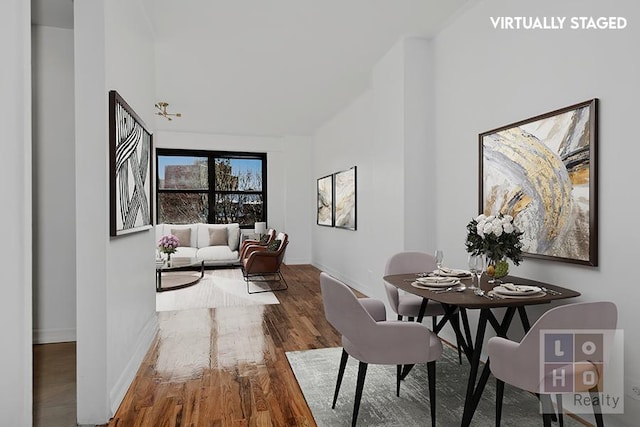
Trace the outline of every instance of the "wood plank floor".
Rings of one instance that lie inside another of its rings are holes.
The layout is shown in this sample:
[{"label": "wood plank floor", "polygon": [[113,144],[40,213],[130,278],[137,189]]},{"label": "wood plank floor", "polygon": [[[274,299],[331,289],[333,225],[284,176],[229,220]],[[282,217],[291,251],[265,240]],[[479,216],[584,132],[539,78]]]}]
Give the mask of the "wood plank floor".
[{"label": "wood plank floor", "polygon": [[283,266],[283,273],[289,285],[289,290],[275,293],[281,304],[269,305],[200,309],[159,313],[160,332],[116,414],[109,423],[109,427],[182,426],[316,426],[312,416],[288,363],[284,352],[337,346],[341,345],[339,336],[325,320],[319,288],[319,270],[309,265]]}]

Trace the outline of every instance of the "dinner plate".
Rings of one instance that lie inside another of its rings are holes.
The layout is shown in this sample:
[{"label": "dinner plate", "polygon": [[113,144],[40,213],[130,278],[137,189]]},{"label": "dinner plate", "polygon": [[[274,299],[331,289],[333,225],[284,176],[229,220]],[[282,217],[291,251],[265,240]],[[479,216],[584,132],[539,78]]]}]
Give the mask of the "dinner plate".
[{"label": "dinner plate", "polygon": [[541,293],[542,289],[536,286],[520,285],[508,284],[504,284],[493,288],[494,292],[499,295],[514,296],[530,296]]},{"label": "dinner plate", "polygon": [[448,281],[436,282],[432,282],[416,281],[418,280],[411,282],[411,285],[417,288],[421,289],[432,290],[446,288],[459,284],[461,282],[458,280]]}]

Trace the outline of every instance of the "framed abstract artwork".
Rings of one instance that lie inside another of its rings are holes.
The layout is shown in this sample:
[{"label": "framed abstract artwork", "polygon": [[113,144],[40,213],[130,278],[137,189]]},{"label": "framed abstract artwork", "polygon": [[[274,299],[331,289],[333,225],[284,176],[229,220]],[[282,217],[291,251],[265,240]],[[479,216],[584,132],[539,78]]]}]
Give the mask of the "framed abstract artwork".
[{"label": "framed abstract artwork", "polygon": [[598,265],[598,251],[597,108],[597,98],[583,102],[479,134],[479,211],[487,215],[508,214],[514,217],[514,222],[523,232],[523,256],[594,266]]},{"label": "framed abstract artwork", "polygon": [[356,201],[357,180],[356,177],[356,165],[351,168],[334,174],[334,192],[335,206],[334,221],[335,227],[353,230],[357,230]]},{"label": "framed abstract artwork", "polygon": [[334,225],[333,187],[333,175],[330,175],[317,179],[317,225],[333,227]]},{"label": "framed abstract artwork", "polygon": [[110,179],[110,236],[117,236],[152,228],[152,172],[152,136],[141,119],[114,89],[109,94],[109,135]]}]

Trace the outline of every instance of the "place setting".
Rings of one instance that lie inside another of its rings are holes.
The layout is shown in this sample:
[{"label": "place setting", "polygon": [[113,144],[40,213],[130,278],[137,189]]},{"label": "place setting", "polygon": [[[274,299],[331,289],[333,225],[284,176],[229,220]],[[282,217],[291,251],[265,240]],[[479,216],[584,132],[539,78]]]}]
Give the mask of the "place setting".
[{"label": "place setting", "polygon": [[488,293],[489,296],[493,296],[499,298],[510,298],[514,299],[531,298],[544,297],[547,293],[539,286],[519,285],[512,283],[503,283],[496,286]]},{"label": "place setting", "polygon": [[458,287],[461,283],[461,279],[466,279],[471,277],[471,272],[466,270],[456,269],[443,266],[443,261],[444,255],[442,250],[436,250],[435,254],[436,262],[436,269],[430,272],[424,273],[419,273],[417,278],[412,281],[411,285],[417,288],[441,292],[445,292],[459,288],[463,291],[466,287],[462,285]]},{"label": "place setting", "polygon": [[411,285],[416,288],[430,290],[440,290],[455,286],[460,284],[460,279],[453,277],[447,277],[437,276],[429,276],[419,277],[412,281]]},{"label": "place setting", "polygon": [[460,279],[466,279],[471,277],[471,272],[467,270],[451,268],[443,266],[443,262],[444,254],[443,250],[436,250],[435,254],[436,262],[436,269],[426,275],[428,277],[440,277]]}]

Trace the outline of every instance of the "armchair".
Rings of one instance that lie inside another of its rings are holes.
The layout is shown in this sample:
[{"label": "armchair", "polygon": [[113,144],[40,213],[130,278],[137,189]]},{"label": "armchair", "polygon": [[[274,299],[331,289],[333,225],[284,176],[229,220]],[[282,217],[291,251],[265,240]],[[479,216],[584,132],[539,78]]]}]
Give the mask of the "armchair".
[{"label": "armchair", "polygon": [[401,367],[405,364],[427,363],[431,424],[436,427],[436,403],[435,382],[436,370],[435,361],[440,358],[442,351],[441,340],[424,325],[413,322],[386,321],[385,307],[382,301],[371,298],[357,298],[350,288],[342,282],[323,272],[319,276],[326,320],[342,335],[342,353],[332,406],[335,407],[345,369],[349,355],[359,361],[355,398],[351,426],[356,425],[368,364],[397,365],[397,385],[396,393],[399,394]]},{"label": "armchair", "polygon": [[[385,268],[384,275],[402,274],[428,272],[436,269],[436,258],[432,255],[424,252],[416,251],[404,251],[392,255],[387,261]],[[398,288],[388,283],[384,282],[385,289],[391,308],[397,315],[397,320],[402,321],[406,315],[410,322],[418,318],[423,298],[410,294],[400,294]],[[429,301],[423,316],[432,317],[432,324],[434,331],[437,323],[437,317],[445,314],[445,311],[441,304],[433,301]],[[462,363],[462,357],[460,347],[458,343],[458,352],[459,362]],[[458,322],[458,314],[452,321]]]},{"label": "armchair", "polygon": [[[276,229],[269,229],[265,235],[260,240],[254,239],[248,239],[243,241],[240,248],[239,252],[240,260],[243,260],[245,257],[246,248],[252,245],[267,246],[274,241],[276,237]],[[263,238],[266,237],[266,240]]]},{"label": "armchair", "polygon": [[[490,337],[487,346],[487,352],[490,362],[490,369],[496,379],[496,426],[500,426],[505,383],[539,395],[543,408],[543,426],[551,426],[551,418],[553,411],[549,394],[544,393],[544,380],[554,373],[540,373],[540,352],[541,331],[548,330],[571,331],[579,332],[583,330],[615,330],[617,323],[617,308],[613,302],[598,301],[569,304],[556,307],[545,312],[531,328],[519,343],[500,337]],[[596,354],[592,361],[576,354],[572,358],[575,363],[568,363],[558,370],[568,373],[567,378],[581,377],[584,370],[589,372],[595,379],[599,378],[601,368],[596,368],[597,363],[602,364],[606,360],[598,359]],[[594,399],[592,407],[597,426],[602,427],[604,423],[598,399]],[[593,398],[598,396],[598,380],[593,388],[577,389],[579,382],[575,383],[575,392],[589,392]],[[558,418],[562,427],[562,413],[561,394],[557,394]]]},{"label": "armchair", "polygon": [[[281,273],[280,269],[288,243],[288,234],[284,233],[279,233],[270,245],[265,246],[257,245],[249,245],[245,248],[245,252],[244,256],[241,260],[241,267],[247,286],[247,292],[251,294],[256,293],[284,290],[288,288],[287,282]],[[279,282],[278,288],[272,288],[256,291],[251,291],[249,285],[249,281],[258,282]]]}]

